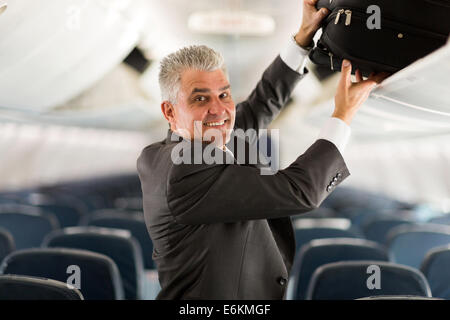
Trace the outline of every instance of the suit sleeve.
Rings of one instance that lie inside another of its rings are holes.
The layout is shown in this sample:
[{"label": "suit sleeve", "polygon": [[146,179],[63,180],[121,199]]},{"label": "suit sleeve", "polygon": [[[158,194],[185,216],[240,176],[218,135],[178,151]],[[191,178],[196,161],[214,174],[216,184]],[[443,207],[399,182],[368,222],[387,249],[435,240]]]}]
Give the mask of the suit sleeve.
[{"label": "suit sleeve", "polygon": [[317,208],[329,193],[327,186],[334,180],[334,184],[338,185],[342,180],[349,176],[348,170],[340,153],[333,143],[326,140],[318,140],[302,155],[288,167],[273,175],[261,175],[259,169],[247,166],[231,165],[208,165],[204,164],[194,165],[172,165],[167,182],[167,196],[168,206],[175,220],[181,224],[206,224],[224,222],[233,222],[247,220],[277,218],[299,214]]},{"label": "suit sleeve", "polygon": [[236,106],[236,115],[235,128],[239,128],[245,130],[252,128],[257,130],[267,128],[269,124],[273,121],[290,99],[291,94],[298,82],[308,73],[307,71],[302,75],[296,72],[286,65],[281,58],[278,56],[266,70],[256,87],[247,99]]}]

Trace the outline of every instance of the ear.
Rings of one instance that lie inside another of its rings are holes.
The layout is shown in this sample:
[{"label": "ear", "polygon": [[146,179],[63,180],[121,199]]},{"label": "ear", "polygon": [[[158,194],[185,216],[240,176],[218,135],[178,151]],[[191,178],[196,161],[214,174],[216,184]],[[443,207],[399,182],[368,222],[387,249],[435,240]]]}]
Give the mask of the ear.
[{"label": "ear", "polygon": [[164,116],[171,125],[172,128],[175,122],[175,110],[173,105],[168,101],[163,101],[161,105],[161,109]]}]

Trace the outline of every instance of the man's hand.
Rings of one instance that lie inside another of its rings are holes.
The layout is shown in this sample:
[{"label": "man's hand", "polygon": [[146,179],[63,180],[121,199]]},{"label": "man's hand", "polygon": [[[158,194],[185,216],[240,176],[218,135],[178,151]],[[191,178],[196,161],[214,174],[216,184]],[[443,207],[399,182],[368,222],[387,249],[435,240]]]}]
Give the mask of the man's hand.
[{"label": "man's hand", "polygon": [[351,79],[351,75],[352,67],[350,61],[344,59],[342,66],[342,75],[340,80],[335,98],[335,110],[332,116],[345,121],[349,126],[356,112],[369,96],[371,91],[380,83],[390,75],[384,72],[377,74],[372,73],[367,80],[363,80],[360,70],[356,70],[355,76],[357,81],[354,84]]},{"label": "man's hand", "polygon": [[327,9],[323,7],[320,11],[316,9],[316,4],[318,0],[303,0],[303,16],[302,25],[298,33],[296,34],[295,39],[298,44],[303,47],[306,47],[310,45],[313,39],[315,34],[320,27],[322,20],[331,12]]}]

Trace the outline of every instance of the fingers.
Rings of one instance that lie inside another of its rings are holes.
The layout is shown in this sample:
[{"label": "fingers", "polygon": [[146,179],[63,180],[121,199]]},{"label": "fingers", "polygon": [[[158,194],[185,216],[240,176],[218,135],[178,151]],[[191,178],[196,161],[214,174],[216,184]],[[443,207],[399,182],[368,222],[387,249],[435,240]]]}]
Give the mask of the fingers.
[{"label": "fingers", "polygon": [[371,90],[376,86],[378,82],[374,80],[376,75],[373,73],[372,72],[367,80],[363,80],[362,73],[360,69],[357,69],[355,73],[356,81],[355,86],[360,88],[364,91],[367,90],[369,94]]},{"label": "fingers", "polygon": [[358,69],[357,69],[355,75],[357,84],[358,83],[363,81],[363,80],[361,71]]},{"label": "fingers", "polygon": [[357,82],[354,86],[359,88],[359,90],[366,91],[367,95],[379,84],[391,74],[385,72],[377,73],[372,72],[367,80],[360,81],[359,79],[362,79],[360,70],[357,70],[356,73]]},{"label": "fingers", "polygon": [[309,9],[314,8],[312,9],[316,10],[316,4],[318,0],[304,0],[303,2],[304,8],[311,8]]},{"label": "fingers", "polygon": [[322,8],[316,12],[315,15],[315,16],[318,21],[319,22],[323,20],[330,12],[327,8]]},{"label": "fingers", "polygon": [[316,5],[318,1],[319,0],[304,0],[304,5],[307,7],[313,8],[316,13],[317,20],[318,19],[322,19],[330,13],[330,10],[326,8],[322,8],[319,10],[316,9]]},{"label": "fingers", "polygon": [[320,8],[322,9],[318,10],[317,14],[320,15],[321,18],[323,18],[329,14],[330,12],[330,10],[326,8]]},{"label": "fingers", "polygon": [[366,80],[362,81],[355,85],[361,88],[361,90],[370,92],[372,90],[376,87],[377,84],[378,83],[373,80],[367,79],[369,80]]},{"label": "fingers", "polygon": [[375,85],[379,84],[384,80],[391,75],[392,74],[390,74],[386,72],[377,73],[373,72],[369,75],[368,79],[364,81],[363,76],[362,78],[362,73],[360,69],[357,69],[355,73],[355,75],[356,83],[360,83],[364,82],[370,84],[375,84]]},{"label": "fingers", "polygon": [[347,87],[351,86],[352,83],[351,78],[351,72],[352,68],[351,63],[349,60],[344,59],[342,64],[341,73],[342,71],[341,79],[339,85],[347,88]]},{"label": "fingers", "polygon": [[369,95],[372,90],[380,83],[391,75],[385,72],[377,73],[372,72],[367,80],[363,79],[361,70],[357,69],[355,73],[356,83],[352,84],[351,76],[352,66],[350,60],[344,59],[342,63],[342,67],[341,69],[342,73],[339,85],[342,89],[347,89],[351,87],[355,87],[362,92],[365,92],[364,95]]},{"label": "fingers", "polygon": [[368,78],[374,81],[378,84],[380,83],[391,75],[392,74],[390,74],[386,72],[381,72],[381,73],[370,75],[372,76]]}]

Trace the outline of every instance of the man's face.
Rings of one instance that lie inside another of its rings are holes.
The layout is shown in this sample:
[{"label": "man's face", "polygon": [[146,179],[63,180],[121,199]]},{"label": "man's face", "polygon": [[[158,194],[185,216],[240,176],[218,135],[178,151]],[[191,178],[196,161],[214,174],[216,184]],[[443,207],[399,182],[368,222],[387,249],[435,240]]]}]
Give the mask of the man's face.
[{"label": "man's face", "polygon": [[222,69],[210,72],[189,69],[184,71],[181,77],[181,87],[178,96],[177,104],[173,107],[173,118],[171,122],[172,129],[186,138],[187,132],[190,139],[202,137],[203,140],[210,141],[219,140],[209,137],[220,136],[224,145],[229,141],[230,133],[234,126],[235,118],[235,105],[232,99],[230,85]]}]

